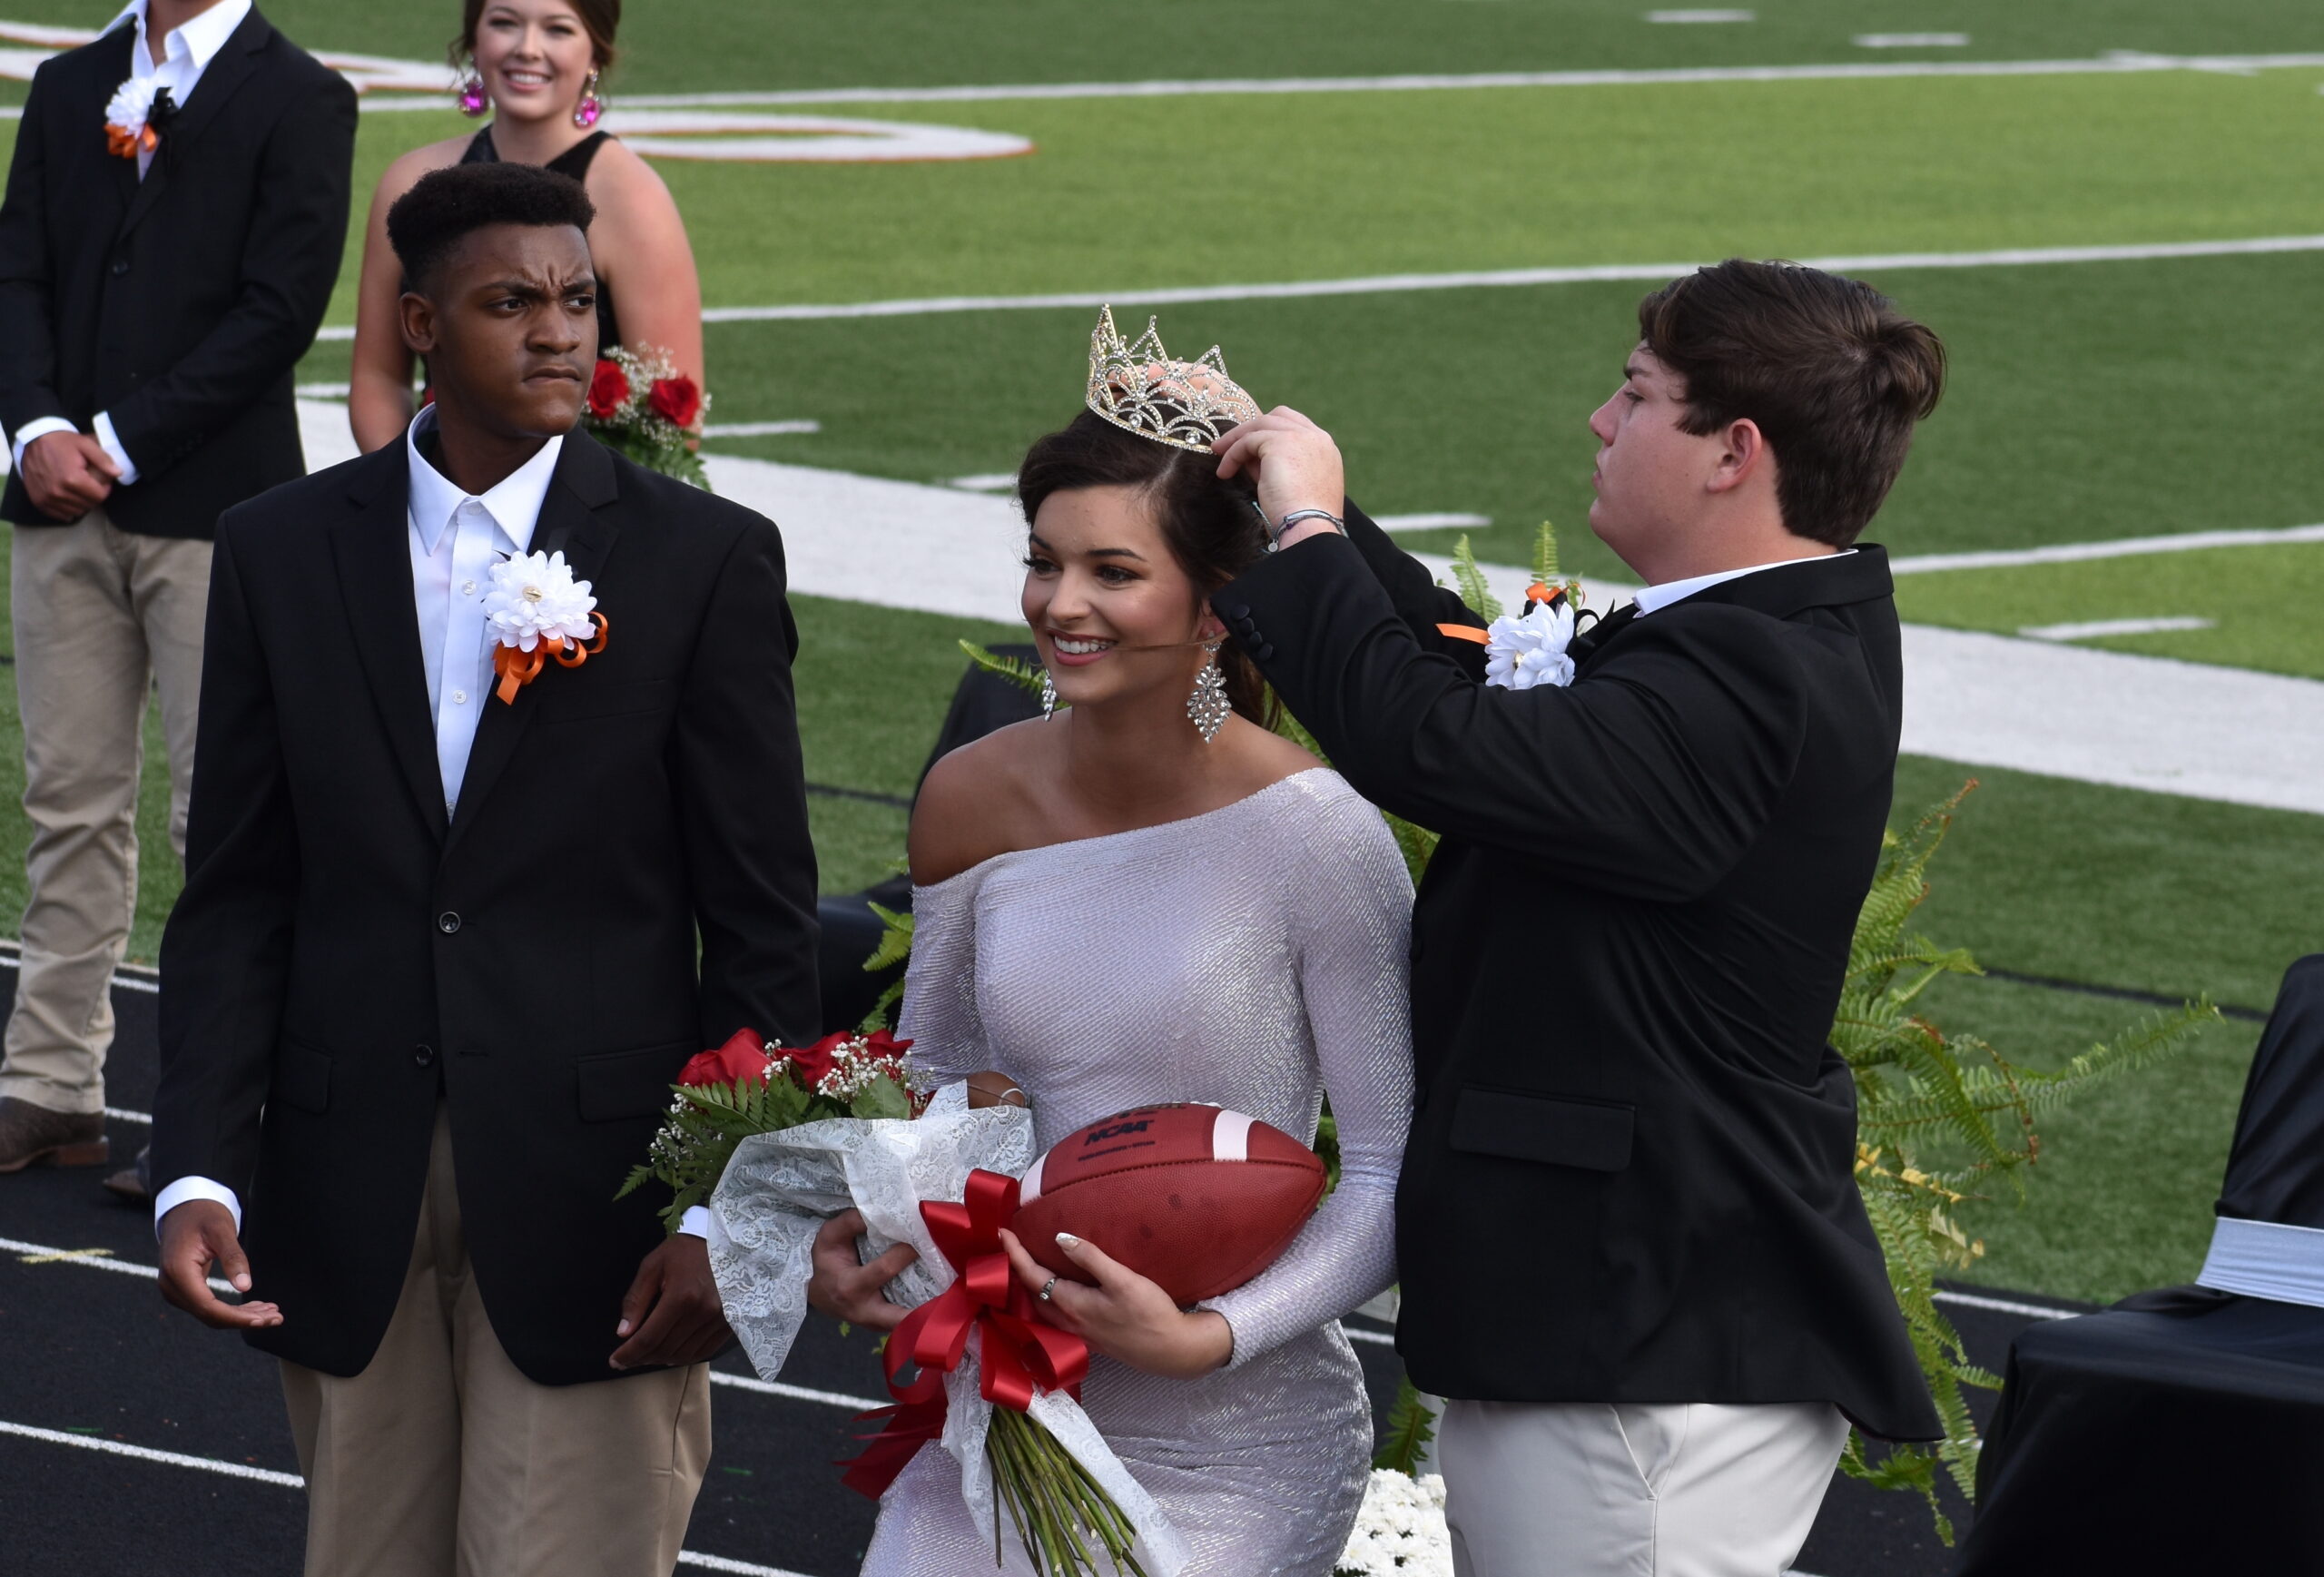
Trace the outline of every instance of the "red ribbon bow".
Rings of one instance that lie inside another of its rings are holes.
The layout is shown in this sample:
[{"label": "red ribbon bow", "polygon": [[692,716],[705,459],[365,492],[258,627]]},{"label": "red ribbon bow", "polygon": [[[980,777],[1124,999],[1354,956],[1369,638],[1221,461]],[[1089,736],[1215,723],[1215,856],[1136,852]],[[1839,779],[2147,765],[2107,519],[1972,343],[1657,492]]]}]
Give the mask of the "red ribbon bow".
[{"label": "red ribbon bow", "polygon": [[[858,1421],[887,1420],[862,1453],[843,1464],[847,1486],[877,1499],[925,1442],[940,1437],[947,1408],[942,1376],[960,1366],[971,1331],[981,1331],[980,1390],[986,1400],[1023,1413],[1039,1392],[1064,1390],[1075,1395],[1089,1367],[1087,1343],[1037,1318],[1031,1296],[1016,1277],[998,1237],[1018,1208],[1019,1184],[1007,1176],[978,1168],[970,1173],[962,1203],[922,1201],[920,1211],[940,1251],[960,1274],[944,1292],[910,1313],[891,1336],[883,1355],[886,1383],[895,1404],[861,1415]],[[908,1362],[921,1372],[909,1385],[900,1385],[896,1377]]]}]

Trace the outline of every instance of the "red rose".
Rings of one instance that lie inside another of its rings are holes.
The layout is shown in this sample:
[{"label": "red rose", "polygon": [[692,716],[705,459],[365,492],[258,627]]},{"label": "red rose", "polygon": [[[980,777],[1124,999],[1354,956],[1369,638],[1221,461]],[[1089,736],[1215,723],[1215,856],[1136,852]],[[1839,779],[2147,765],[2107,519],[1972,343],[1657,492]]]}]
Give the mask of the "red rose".
[{"label": "red rose", "polygon": [[842,1031],[826,1035],[808,1048],[788,1050],[786,1054],[797,1070],[797,1077],[811,1090],[832,1070],[834,1050],[854,1037],[852,1032]]},{"label": "red rose", "polygon": [[631,391],[628,379],[619,364],[610,360],[598,360],[587,396],[587,407],[590,414],[601,420],[611,419],[628,399]]},{"label": "red rose", "polygon": [[702,397],[699,389],[690,378],[682,376],[672,379],[656,380],[650,386],[649,405],[654,411],[682,429],[691,428],[701,414]]},{"label": "red rose", "polygon": [[763,1083],[767,1079],[769,1065],[763,1035],[747,1027],[739,1030],[720,1048],[697,1054],[682,1069],[677,1083],[695,1087],[723,1084]]}]

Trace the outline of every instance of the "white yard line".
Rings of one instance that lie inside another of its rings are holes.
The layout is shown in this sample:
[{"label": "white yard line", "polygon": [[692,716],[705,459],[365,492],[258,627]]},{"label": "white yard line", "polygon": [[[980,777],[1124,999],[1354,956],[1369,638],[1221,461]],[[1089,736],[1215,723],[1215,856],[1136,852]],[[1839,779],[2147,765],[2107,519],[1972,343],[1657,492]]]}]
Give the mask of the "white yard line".
[{"label": "white yard line", "polygon": [[[116,970],[111,982],[113,987],[143,994],[157,994],[159,990],[158,978],[150,972]],[[13,941],[0,941],[0,969],[21,970],[20,944]]]},{"label": "white yard line", "polygon": [[[38,1427],[0,1419],[0,1435],[7,1435],[301,1491],[306,1483],[301,1476],[248,1464],[136,1445],[109,1438]],[[690,1551],[680,1551],[676,1564],[750,1577],[803,1577],[789,1570]]]},{"label": "white yard line", "polygon": [[1932,1295],[1938,1302],[1994,1312],[2006,1313],[2038,1320],[2053,1321],[2079,1317],[2083,1311],[2061,1309],[1996,1297],[1940,1289]]},{"label": "white yard line", "polygon": [[302,1477],[251,1465],[134,1445],[107,1438],[35,1427],[0,1420],[0,1434],[210,1473],[293,1489],[305,1488]]},{"label": "white yard line", "polygon": [[[2242,75],[2260,71],[2324,67],[2324,53],[2188,56],[2116,51],[2093,58],[2006,61],[1851,61],[1811,64],[1542,71],[1277,78],[1169,79],[1143,81],[751,91],[665,94],[624,94],[623,103],[635,108],[862,103],[922,103],[1234,95],[1256,95],[1832,81],[1939,77],[1992,77],[2134,74],[2182,70]],[[366,112],[441,109],[437,100],[365,98]]]},{"label": "white yard line", "polygon": [[[1117,308],[1473,289],[1519,288],[1599,282],[1657,282],[1679,277],[1716,259],[1687,261],[1408,273],[1272,282],[1003,295],[964,295],[832,303],[805,303],[713,308],[702,313],[704,322],[823,320],[1004,310]],[[1949,270],[2174,260],[2324,251],[2324,234],[2182,241],[1844,255],[1803,260],[1810,266],[1847,275],[1908,270]],[[320,338],[352,337],[327,329]]]},{"label": "white yard line", "polygon": [[853,1412],[866,1412],[891,1405],[886,1401],[792,1385],[714,1370],[710,1375],[714,1384],[763,1395],[845,1409]]},{"label": "white yard line", "polygon": [[2070,622],[2021,627],[2017,633],[2023,637],[2051,642],[2066,643],[2104,637],[2200,631],[2217,627],[2217,620],[2191,616],[2166,616],[2148,617]]},{"label": "white yard line", "polygon": [[2229,529],[2055,545],[2030,548],[1897,557],[1891,559],[1891,574],[1904,575],[1956,570],[2014,567],[2240,547],[2260,547],[2324,542],[2324,523],[2284,528]]},{"label": "white yard line", "polygon": [[[1472,289],[1525,288],[1594,282],[1659,282],[1678,277],[1717,260],[1705,260],[1413,273],[1286,281],[999,295],[964,295],[828,303],[794,303],[709,308],[701,314],[704,323],[832,320],[990,311],[1146,307],[1242,301],[1300,299]],[[1849,275],[1907,270],[1950,270],[2179,260],[2324,251],[2324,235],[2297,235],[2205,241],[1844,255],[1803,260],[1810,266]],[[317,334],[318,342],[352,340],[350,325],[325,325]]]},{"label": "white yard line", "polygon": [[[74,1250],[0,1237],[0,1252],[17,1255],[19,1263],[34,1266],[58,1264],[94,1268],[159,1281],[159,1267],[114,1258],[109,1250],[99,1248]],[[218,1277],[208,1277],[207,1284],[212,1290],[222,1294],[235,1291],[229,1282]]]}]

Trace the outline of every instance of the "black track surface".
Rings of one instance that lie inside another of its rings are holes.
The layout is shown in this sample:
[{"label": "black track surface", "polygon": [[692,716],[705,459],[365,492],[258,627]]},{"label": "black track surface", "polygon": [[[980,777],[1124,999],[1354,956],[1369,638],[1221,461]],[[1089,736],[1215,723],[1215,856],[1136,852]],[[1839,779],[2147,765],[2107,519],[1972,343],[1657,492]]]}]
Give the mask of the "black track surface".
[{"label": "black track surface", "polygon": [[[297,1471],[272,1361],[164,1307],[151,1279],[10,1250],[0,1252],[0,1424],[69,1433],[290,1474]],[[0,1433],[0,1573],[7,1577],[242,1577],[300,1572],[304,1504],[296,1489]],[[874,1505],[843,1490],[829,1463],[852,1450],[845,1409],[722,1385],[714,1394],[715,1454],[685,1543],[688,1551],[810,1577],[844,1577],[854,1572],[872,1524]],[[36,1169],[0,1179],[0,1237],[151,1267],[155,1248],[147,1214],[118,1204],[98,1186],[102,1169]],[[1837,1480],[1798,1567],[1819,1577],[1942,1577],[1951,1563],[1918,1500]],[[878,1365],[868,1336],[842,1337],[827,1323],[812,1319],[783,1376],[784,1383],[869,1398],[880,1395]],[[108,1099],[115,1108],[149,1111],[156,1069],[155,996],[123,987],[114,992],[121,1030],[109,1069]],[[1997,1369],[2026,1316],[1952,1306],[1977,1360]],[[1400,1367],[1387,1345],[1358,1342],[1377,1407],[1393,1395]],[[111,1123],[116,1161],[126,1165],[146,1136],[136,1123]],[[716,1367],[747,1376],[747,1363],[730,1354]]]}]

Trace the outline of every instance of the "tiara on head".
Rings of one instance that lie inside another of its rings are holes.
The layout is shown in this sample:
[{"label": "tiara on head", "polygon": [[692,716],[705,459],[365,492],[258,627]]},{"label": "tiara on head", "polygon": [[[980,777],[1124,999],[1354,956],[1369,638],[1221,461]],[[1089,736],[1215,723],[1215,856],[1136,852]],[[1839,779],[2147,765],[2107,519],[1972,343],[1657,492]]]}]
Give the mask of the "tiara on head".
[{"label": "tiara on head", "polygon": [[1087,401],[1089,410],[1131,433],[1176,448],[1207,452],[1221,434],[1262,414],[1255,399],[1229,377],[1216,345],[1194,362],[1171,360],[1162,346],[1154,318],[1135,344],[1125,344],[1108,305],[1102,311],[1092,336]]}]

